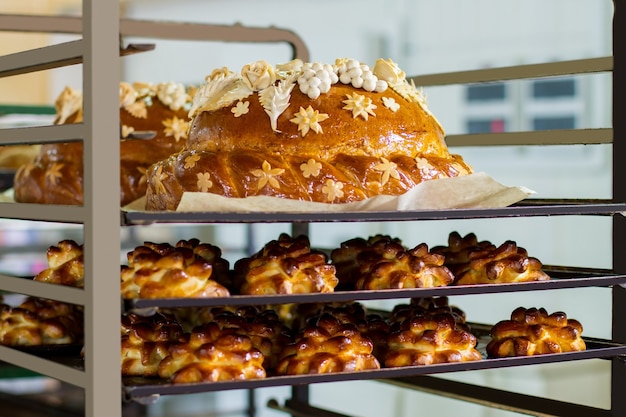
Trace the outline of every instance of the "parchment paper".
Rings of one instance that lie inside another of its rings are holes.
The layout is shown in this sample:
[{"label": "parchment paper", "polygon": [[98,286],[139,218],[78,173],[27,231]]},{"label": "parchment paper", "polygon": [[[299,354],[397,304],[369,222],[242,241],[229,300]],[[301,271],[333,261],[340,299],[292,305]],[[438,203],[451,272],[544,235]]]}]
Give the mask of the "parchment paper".
[{"label": "parchment paper", "polygon": [[[257,196],[245,198],[230,198],[210,193],[192,192],[185,192],[176,211],[184,212],[315,212],[419,210],[465,208],[492,208],[505,207],[522,200],[535,193],[523,186],[510,187],[501,184],[482,172],[459,177],[424,181],[401,196],[376,196],[360,202],[337,204],[318,203],[264,196]],[[124,208],[129,211],[134,210],[144,211],[145,199],[139,199]]]}]

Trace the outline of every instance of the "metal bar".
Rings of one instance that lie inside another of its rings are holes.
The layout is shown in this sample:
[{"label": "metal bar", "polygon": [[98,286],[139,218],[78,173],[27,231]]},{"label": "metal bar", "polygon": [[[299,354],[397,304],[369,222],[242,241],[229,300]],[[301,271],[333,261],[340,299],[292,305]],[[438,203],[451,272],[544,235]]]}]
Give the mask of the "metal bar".
[{"label": "metal bar", "polygon": [[82,21],[81,17],[69,16],[52,16],[30,15],[6,14],[0,14],[0,30],[5,31],[30,32],[43,33],[69,33],[82,34]]},{"label": "metal bar", "polygon": [[0,129],[0,144],[4,145],[19,144],[47,143],[60,142],[68,142],[77,141],[84,137],[85,129],[83,123],[70,124],[43,126],[38,126],[18,128],[10,128]]},{"label": "metal bar", "polygon": [[25,220],[33,220],[66,223],[83,223],[85,216],[85,210],[80,206],[53,205],[24,203],[0,203],[0,211],[2,218],[18,219]]},{"label": "metal bar", "polygon": [[613,143],[613,128],[598,128],[596,129],[551,130],[547,131],[532,131],[477,134],[449,135],[445,138],[447,145],[451,147],[470,146],[508,146],[531,145],[556,145],[597,144],[609,144]]},{"label": "metal bar", "polygon": [[137,312],[154,310],[158,308],[185,308],[248,305],[259,305],[293,303],[345,302],[356,300],[374,300],[431,297],[444,296],[506,293],[511,292],[536,291],[574,288],[595,287],[626,284],[626,275],[616,275],[604,276],[584,276],[576,278],[554,278],[544,281],[466,286],[459,286],[455,285],[440,287],[405,289],[336,291],[331,293],[286,294],[274,295],[233,295],[223,298],[173,298],[151,299],[124,299],[124,310]]},{"label": "metal bar", "polygon": [[85,305],[85,295],[82,289],[66,286],[45,283],[32,280],[14,277],[0,274],[0,287],[4,291],[55,300],[76,305]]},{"label": "metal bar", "polygon": [[46,70],[59,67],[76,64],[81,62],[84,48],[84,44],[82,40],[77,40],[68,42],[57,44],[31,50],[0,56],[0,77],[7,77],[32,72]]},{"label": "metal bar", "polygon": [[71,384],[80,387],[85,387],[86,383],[86,376],[84,372],[78,369],[62,364],[15,349],[0,345],[0,360],[7,362],[43,375],[51,377]]},{"label": "metal bar", "polygon": [[[276,42],[285,42],[292,46],[293,56],[306,61],[310,60],[307,46],[299,36],[290,30],[273,27],[266,28],[248,27],[241,25],[225,25],[194,23],[164,22],[158,22],[128,19],[120,19],[119,24],[120,34],[124,36],[131,36],[166,39],[208,41],[241,42],[267,43]],[[41,16],[15,15],[0,15],[0,30],[60,33],[82,33],[82,23],[80,17],[66,16],[47,17]]]},{"label": "metal bar", "polygon": [[122,417],[121,399],[119,315],[111,313],[121,311],[119,281],[111,278],[119,276],[119,258],[121,243],[119,226],[120,160],[119,142],[109,139],[119,137],[119,103],[118,90],[120,79],[119,44],[119,5],[117,1],[83,0],[83,37],[86,43],[83,66],[84,122],[86,130],[83,149],[84,171],[84,204],[86,212],[84,226],[84,257],[86,302],[85,309],[85,366],[87,377],[85,404],[85,417]]},{"label": "metal bar", "polygon": [[535,416],[554,416],[571,417],[575,416],[594,417],[608,417],[612,414],[608,410],[555,400],[486,387],[439,378],[427,376],[417,376],[392,379],[385,379],[380,381],[405,388],[412,389],[457,400],[473,403],[488,407]]},{"label": "metal bar", "polygon": [[309,60],[309,51],[303,40],[292,31],[273,27],[266,28],[248,27],[241,25],[224,25],[170,22],[157,22],[127,19],[121,19],[120,24],[120,30],[123,36],[130,36],[186,40],[233,42],[245,42],[264,43],[285,42],[292,46],[293,58],[299,58],[305,61]]},{"label": "metal bar", "polygon": [[444,73],[423,75],[410,77],[409,80],[414,82],[418,86],[425,86],[448,85],[475,83],[522,79],[589,73],[607,72],[613,70],[615,60],[611,57],[604,57],[556,62],[522,65],[506,67],[483,69]]},{"label": "metal bar", "polygon": [[530,198],[527,204],[496,208],[466,209],[462,208],[454,209],[447,209],[385,212],[367,211],[356,212],[352,211],[330,212],[252,212],[248,213],[226,212],[162,212],[140,211],[122,211],[122,222],[127,225],[139,225],[155,223],[192,223],[196,222],[207,223],[245,223],[302,222],[306,223],[325,222],[355,222],[388,221],[442,220],[451,219],[488,218],[502,217],[570,215],[608,215],[626,212],[626,203],[572,204],[567,202],[551,205],[533,205]]}]

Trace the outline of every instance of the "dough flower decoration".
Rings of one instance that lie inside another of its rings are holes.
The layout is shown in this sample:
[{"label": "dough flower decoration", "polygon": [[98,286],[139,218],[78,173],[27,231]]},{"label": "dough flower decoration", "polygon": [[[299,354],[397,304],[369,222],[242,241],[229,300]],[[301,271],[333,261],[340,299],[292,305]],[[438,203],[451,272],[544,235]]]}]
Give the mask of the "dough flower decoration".
[{"label": "dough flower decoration", "polygon": [[63,176],[63,175],[61,171],[64,166],[64,164],[60,163],[54,163],[46,172],[45,176],[47,181],[48,182],[53,185],[56,185],[59,179],[60,180]]},{"label": "dough flower decoration", "polygon": [[373,104],[371,99],[363,95],[356,93],[351,94],[346,94],[347,99],[342,102],[347,105],[342,108],[344,109],[352,111],[353,117],[354,118],[361,116],[364,120],[368,120],[369,115],[375,116],[374,110],[377,106]]},{"label": "dough flower decoration", "polygon": [[338,181],[336,183],[333,179],[328,179],[325,184],[322,188],[322,192],[327,196],[327,201],[330,202],[334,201],[336,198],[340,198],[344,196],[343,188],[344,184]]},{"label": "dough flower decoration", "polygon": [[157,169],[153,178],[153,183],[157,194],[165,194],[166,192],[165,185],[164,187],[163,181],[167,178],[167,174],[162,172],[164,167],[160,166]]},{"label": "dough flower decoration", "polygon": [[132,85],[126,82],[121,82],[119,89],[120,103],[120,107],[124,109],[134,117],[143,119],[147,118],[147,109],[146,102],[139,99],[139,95]]},{"label": "dough flower decoration", "polygon": [[319,134],[323,132],[321,125],[319,123],[329,118],[328,114],[323,113],[319,113],[319,111],[314,109],[309,105],[307,109],[300,107],[299,111],[296,113],[294,118],[289,121],[298,125],[298,131],[301,132],[302,137],[306,136],[310,129]]},{"label": "dough flower decoration", "polygon": [[426,158],[419,157],[419,156],[415,158],[417,168],[422,172],[429,171],[434,168],[433,167]]},{"label": "dough flower decoration", "polygon": [[249,113],[249,106],[250,102],[248,101],[239,101],[231,110],[231,112],[235,115],[233,116],[237,118],[240,117],[245,114]]},{"label": "dough flower decoration", "polygon": [[138,165],[137,170],[140,174],[139,181],[139,185],[145,185],[147,180],[146,174],[147,172],[147,168],[143,166],[139,166]]},{"label": "dough flower decoration", "polygon": [[373,167],[374,170],[382,172],[381,184],[384,185],[388,182],[390,178],[393,178],[399,180],[400,176],[397,169],[397,164],[389,161],[385,158],[381,158],[382,163],[379,164]]},{"label": "dough flower decoration", "polygon": [[393,112],[395,112],[400,109],[400,104],[396,102],[394,98],[390,97],[384,97],[382,98],[383,104],[384,106]]},{"label": "dough flower decoration", "polygon": [[210,173],[206,172],[202,173],[198,173],[197,176],[197,186],[200,191],[204,192],[208,192],[208,191],[213,185],[213,184],[210,178]]},{"label": "dough flower decoration", "polygon": [[189,125],[189,121],[174,116],[174,117],[161,121],[165,128],[164,131],[166,136],[170,137],[170,136],[174,137],[175,141],[178,142],[181,138],[186,139],[190,124]]},{"label": "dough flower decoration", "polygon": [[272,169],[270,163],[264,160],[262,164],[262,169],[256,169],[251,172],[255,177],[259,178],[257,189],[260,190],[268,184],[274,188],[279,189],[280,185],[278,181],[275,177],[279,176],[284,173],[285,169],[277,168]]},{"label": "dough flower decoration", "polygon": [[184,169],[190,169],[194,167],[195,167],[196,163],[200,160],[200,156],[196,154],[192,154],[194,155],[187,156],[185,159]]},{"label": "dough flower decoration", "polygon": [[304,177],[306,178],[313,177],[317,177],[321,171],[322,165],[321,163],[311,158],[307,162],[300,165],[300,168]]}]

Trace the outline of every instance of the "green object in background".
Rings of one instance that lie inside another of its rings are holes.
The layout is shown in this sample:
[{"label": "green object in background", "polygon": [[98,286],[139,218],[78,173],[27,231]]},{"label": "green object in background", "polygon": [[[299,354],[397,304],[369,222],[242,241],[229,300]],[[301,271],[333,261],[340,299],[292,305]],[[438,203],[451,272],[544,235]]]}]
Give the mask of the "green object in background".
[{"label": "green object in background", "polygon": [[39,115],[48,114],[52,115],[56,114],[56,110],[53,106],[35,105],[0,105],[0,116],[4,115],[13,114],[32,114]]},{"label": "green object in background", "polygon": [[27,377],[38,377],[42,376],[42,375],[27,369],[22,368],[11,365],[6,363],[0,362],[0,380],[3,379],[24,378]]}]

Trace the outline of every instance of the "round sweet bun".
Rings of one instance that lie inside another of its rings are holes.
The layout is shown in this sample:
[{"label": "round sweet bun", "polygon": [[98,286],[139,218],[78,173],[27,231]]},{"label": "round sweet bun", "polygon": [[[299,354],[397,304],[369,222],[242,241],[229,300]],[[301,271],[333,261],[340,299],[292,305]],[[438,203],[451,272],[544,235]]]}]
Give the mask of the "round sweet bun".
[{"label": "round sweet bun", "polygon": [[[125,205],[145,195],[146,187],[145,173],[151,164],[164,158],[181,149],[186,139],[189,123],[187,115],[190,107],[193,90],[177,83],[146,84],[121,82],[120,87],[120,120],[121,128],[120,159],[120,204]],[[51,204],[83,205],[83,146],[81,141],[76,142],[44,144],[34,159],[18,168],[14,180],[15,199],[19,202]],[[67,86],[56,100],[57,115],[54,124],[79,123],[83,121],[82,100],[82,93]],[[152,139],[131,139],[133,132],[150,131],[156,133]]]},{"label": "round sweet bun", "polygon": [[352,59],[337,59],[335,64],[307,63],[297,60],[274,66],[262,61],[247,65],[237,74],[226,68],[214,71],[196,93],[190,115],[192,122],[185,148],[151,167],[148,173],[147,210],[175,210],[184,192],[207,192],[229,197],[246,197],[260,195],[328,203],[342,203],[362,200],[377,195],[399,195],[425,180],[465,175],[473,170],[460,156],[450,154],[444,139],[444,130],[428,109],[423,96],[392,61],[379,59],[373,68]]}]

